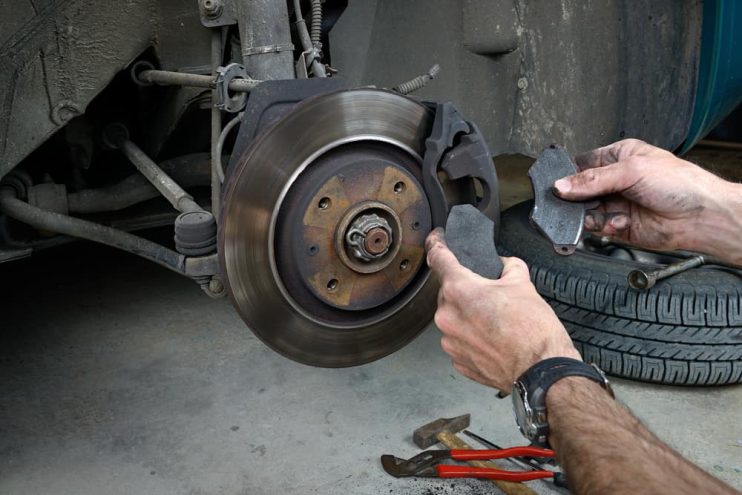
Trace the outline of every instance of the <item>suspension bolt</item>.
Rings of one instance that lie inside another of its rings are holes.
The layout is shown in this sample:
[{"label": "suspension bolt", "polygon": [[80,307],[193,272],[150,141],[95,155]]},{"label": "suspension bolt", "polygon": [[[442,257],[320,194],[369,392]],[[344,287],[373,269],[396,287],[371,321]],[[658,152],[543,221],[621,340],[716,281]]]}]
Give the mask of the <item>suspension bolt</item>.
[{"label": "suspension bolt", "polygon": [[201,4],[205,15],[210,18],[215,18],[220,16],[223,10],[223,5],[221,0],[202,0]]},{"label": "suspension bolt", "polygon": [[221,281],[217,277],[212,277],[208,284],[208,288],[211,293],[218,296],[222,295],[224,291],[224,287]]}]

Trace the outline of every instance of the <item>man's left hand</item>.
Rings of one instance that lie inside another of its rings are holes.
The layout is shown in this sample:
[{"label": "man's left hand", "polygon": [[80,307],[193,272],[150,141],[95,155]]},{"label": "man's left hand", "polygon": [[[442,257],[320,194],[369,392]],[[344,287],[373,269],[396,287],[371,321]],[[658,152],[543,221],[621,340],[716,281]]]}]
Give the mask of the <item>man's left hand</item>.
[{"label": "man's left hand", "polygon": [[551,308],[539,295],[531,282],[526,264],[518,258],[503,258],[504,268],[500,279],[492,280],[481,277],[461,265],[446,245],[443,229],[437,228],[426,239],[427,262],[434,273],[438,275],[441,285],[438,297],[438,308],[435,315],[435,323],[443,334],[441,346],[452,359],[454,368],[465,376],[504,392],[510,392],[513,382],[534,363],[550,357],[567,357],[581,359],[564,327]]}]

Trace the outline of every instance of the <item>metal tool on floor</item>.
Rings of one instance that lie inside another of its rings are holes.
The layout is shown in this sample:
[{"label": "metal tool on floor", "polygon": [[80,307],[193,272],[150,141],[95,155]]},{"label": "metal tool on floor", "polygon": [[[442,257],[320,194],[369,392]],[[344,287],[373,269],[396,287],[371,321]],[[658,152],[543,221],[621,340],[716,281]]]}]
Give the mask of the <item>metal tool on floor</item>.
[{"label": "metal tool on floor", "polygon": [[[509,457],[507,460],[520,468],[533,471],[538,471],[547,470],[546,467],[535,459],[528,457]],[[476,441],[489,448],[502,450],[502,447],[468,430],[464,430],[463,433]],[[567,482],[566,475],[561,472],[553,472],[553,479],[554,485],[562,487],[567,487]]]},{"label": "metal tool on floor", "polygon": [[606,237],[589,237],[584,240],[588,250],[614,257],[616,250],[624,253],[619,258],[637,262],[642,264],[665,265],[660,268],[638,268],[630,271],[627,277],[627,282],[630,287],[639,290],[647,290],[655,286],[657,282],[688,271],[695,268],[704,267],[719,269],[742,276],[742,266],[728,262],[715,256],[690,251],[680,250],[665,251],[642,247],[638,247]]},{"label": "metal tool on floor", "polygon": [[[421,449],[425,449],[439,442],[451,450],[473,450],[470,446],[455,434],[468,427],[470,423],[470,414],[450,418],[441,418],[426,424],[414,431],[413,438],[414,443]],[[507,495],[536,495],[535,491],[521,483],[495,479],[489,480]],[[490,461],[474,460],[468,460],[470,465],[480,468],[501,468],[496,464]]]},{"label": "metal tool on floor", "polygon": [[627,279],[630,286],[635,289],[642,290],[646,290],[651,288],[655,285],[657,281],[661,280],[702,265],[706,262],[706,257],[702,255],[696,255],[675,263],[670,264],[662,268],[646,272],[640,269],[633,270],[628,275]]},{"label": "metal tool on floor", "polygon": [[479,467],[442,464],[443,460],[470,461],[479,460],[504,459],[516,456],[529,456],[554,457],[553,451],[534,447],[523,446],[496,450],[453,449],[449,450],[433,450],[425,451],[409,459],[402,459],[389,454],[381,457],[382,466],[388,474],[397,477],[428,477],[451,478],[479,478],[520,482],[549,478],[553,478],[556,473],[547,470],[511,471],[489,467]]}]

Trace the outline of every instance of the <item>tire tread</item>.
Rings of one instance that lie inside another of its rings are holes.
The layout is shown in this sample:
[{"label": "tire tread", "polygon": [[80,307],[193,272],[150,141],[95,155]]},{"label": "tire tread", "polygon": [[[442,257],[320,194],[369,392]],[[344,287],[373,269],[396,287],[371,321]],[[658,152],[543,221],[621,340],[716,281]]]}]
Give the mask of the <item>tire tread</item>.
[{"label": "tire tread", "polygon": [[741,279],[738,274],[712,269],[694,270],[660,282],[651,291],[636,291],[626,285],[626,275],[633,265],[579,252],[571,257],[562,257],[554,253],[550,245],[528,226],[529,204],[520,204],[506,211],[503,217],[500,252],[506,256],[520,256],[530,267],[531,278],[538,291],[549,303],[563,322],[584,359],[594,362],[609,374],[650,382],[681,385],[722,385],[742,382],[742,302]]}]

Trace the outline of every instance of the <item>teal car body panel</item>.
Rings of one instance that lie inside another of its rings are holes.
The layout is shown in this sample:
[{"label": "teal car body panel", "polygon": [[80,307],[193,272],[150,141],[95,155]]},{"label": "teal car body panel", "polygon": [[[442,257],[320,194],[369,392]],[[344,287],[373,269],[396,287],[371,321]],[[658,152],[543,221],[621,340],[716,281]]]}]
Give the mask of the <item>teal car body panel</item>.
[{"label": "teal car body panel", "polygon": [[720,121],[742,103],[742,2],[735,0],[707,0],[703,7],[703,18],[700,63],[697,90],[691,122],[687,137],[680,151],[685,152],[712,130]]}]

